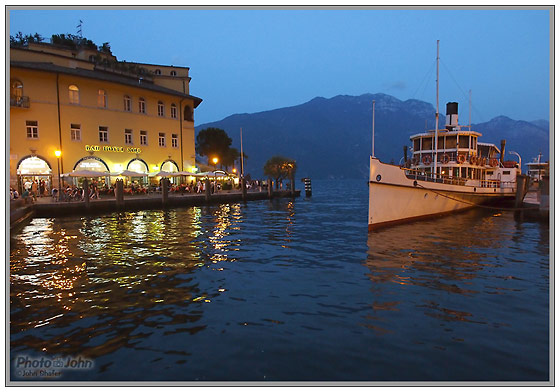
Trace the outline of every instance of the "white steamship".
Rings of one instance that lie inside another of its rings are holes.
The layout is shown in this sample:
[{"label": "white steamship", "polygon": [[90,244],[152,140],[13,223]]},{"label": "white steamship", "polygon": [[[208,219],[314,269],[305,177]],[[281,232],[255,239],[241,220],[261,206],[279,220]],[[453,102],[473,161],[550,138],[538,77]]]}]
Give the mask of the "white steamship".
[{"label": "white steamship", "polygon": [[[504,160],[505,140],[501,140],[501,150],[493,144],[479,142],[482,133],[471,130],[471,126],[461,126],[458,122],[458,104],[450,101],[447,105],[446,124],[444,129],[438,129],[438,114],[436,108],[436,126],[434,130],[412,135],[410,139],[412,143],[412,157],[401,166],[383,163],[375,156],[373,145],[370,160],[368,229],[372,230],[381,227],[423,218],[433,217],[466,209],[478,205],[508,200],[516,200],[516,178],[521,172],[518,162]],[[373,123],[375,118],[375,101],[373,107]]]}]

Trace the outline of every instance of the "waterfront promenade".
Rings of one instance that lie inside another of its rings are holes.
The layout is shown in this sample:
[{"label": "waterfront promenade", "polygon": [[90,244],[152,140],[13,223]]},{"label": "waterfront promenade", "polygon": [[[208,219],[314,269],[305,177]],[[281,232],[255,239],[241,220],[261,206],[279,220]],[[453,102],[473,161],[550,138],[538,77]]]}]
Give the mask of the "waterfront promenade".
[{"label": "waterfront promenade", "polygon": [[249,189],[244,195],[241,190],[221,191],[214,193],[189,193],[173,192],[168,194],[166,198],[159,192],[124,196],[120,204],[115,196],[102,196],[98,199],[91,199],[87,202],[82,200],[70,201],[57,201],[50,197],[38,197],[34,202],[30,198],[10,201],[10,226],[12,231],[16,230],[27,223],[32,217],[52,217],[74,215],[94,215],[116,211],[120,211],[197,206],[269,199],[283,197],[300,197],[300,190],[295,189],[293,193],[289,190],[269,190]]}]

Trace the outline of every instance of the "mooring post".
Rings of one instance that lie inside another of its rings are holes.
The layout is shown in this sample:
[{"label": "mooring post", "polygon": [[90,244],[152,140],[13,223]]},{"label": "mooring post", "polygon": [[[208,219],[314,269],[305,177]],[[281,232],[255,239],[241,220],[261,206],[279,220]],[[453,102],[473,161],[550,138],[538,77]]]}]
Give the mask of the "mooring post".
[{"label": "mooring post", "polygon": [[549,176],[545,174],[539,182],[538,195],[539,193],[540,197],[539,209],[542,215],[549,214],[550,205],[549,196]]},{"label": "mooring post", "polygon": [[272,199],[273,195],[272,179],[271,181],[270,177],[267,181],[267,185],[268,197],[270,199]]},{"label": "mooring post", "polygon": [[517,175],[516,178],[516,196],[515,207],[518,208],[522,206],[524,197],[526,193],[526,188],[527,176],[525,175]]},{"label": "mooring post", "polygon": [[161,181],[162,189],[162,203],[163,205],[167,205],[168,201],[169,183],[169,179],[164,177]]},{"label": "mooring post", "polygon": [[290,191],[291,197],[294,197],[295,195],[295,179],[293,175],[291,175],[290,178]]},{"label": "mooring post", "polygon": [[312,193],[311,180],[310,178],[305,178],[301,180],[304,182],[304,185],[306,197],[311,197]]},{"label": "mooring post", "polygon": [[246,201],[247,197],[247,192],[246,179],[243,177],[241,181],[242,195],[242,200],[245,201]]},{"label": "mooring post", "polygon": [[121,179],[117,179],[115,183],[115,189],[116,205],[121,208],[124,204],[124,187],[123,180]]},{"label": "mooring post", "polygon": [[205,180],[205,198],[206,202],[210,201],[211,193],[211,186],[210,181],[207,177]]},{"label": "mooring post", "polygon": [[88,178],[84,178],[83,184],[84,200],[86,209],[87,207],[88,209],[90,205],[89,192],[89,185],[87,179]]}]

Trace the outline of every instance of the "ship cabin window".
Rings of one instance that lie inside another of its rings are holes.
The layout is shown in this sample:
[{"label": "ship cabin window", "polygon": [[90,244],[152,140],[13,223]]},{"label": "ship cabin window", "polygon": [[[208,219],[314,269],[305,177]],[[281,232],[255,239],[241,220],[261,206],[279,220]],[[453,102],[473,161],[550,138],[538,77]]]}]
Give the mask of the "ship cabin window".
[{"label": "ship cabin window", "polygon": [[445,140],[443,136],[439,136],[438,138],[438,142],[437,147],[439,149],[443,149],[445,145]]},{"label": "ship cabin window", "polygon": [[508,171],[503,171],[503,175],[509,175],[510,173],[509,169]]},{"label": "ship cabin window", "polygon": [[419,151],[420,149],[420,138],[416,138],[418,139],[414,139],[413,144],[414,151]]},{"label": "ship cabin window", "polygon": [[486,172],[488,176],[491,176],[495,173],[493,171],[490,171]]},{"label": "ship cabin window", "polygon": [[477,138],[475,136],[471,136],[471,147],[472,149],[476,149],[477,143],[476,145],[477,141]]},{"label": "ship cabin window", "polygon": [[433,142],[433,138],[422,138],[422,150],[431,150],[432,148]]},{"label": "ship cabin window", "polygon": [[447,136],[445,139],[445,149],[455,149],[457,146],[457,141],[456,136]]},{"label": "ship cabin window", "polygon": [[469,136],[467,135],[460,135],[459,138],[459,148],[469,148]]}]

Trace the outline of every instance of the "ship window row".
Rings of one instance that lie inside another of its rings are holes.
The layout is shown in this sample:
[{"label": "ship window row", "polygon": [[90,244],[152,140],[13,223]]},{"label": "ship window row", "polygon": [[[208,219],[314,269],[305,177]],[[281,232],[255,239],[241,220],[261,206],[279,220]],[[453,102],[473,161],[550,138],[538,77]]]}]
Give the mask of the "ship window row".
[{"label": "ship window row", "polygon": [[[477,137],[470,135],[454,135],[449,137],[445,136],[438,136],[438,149],[476,149],[477,143]],[[434,137],[420,137],[413,140],[414,151],[427,150],[432,150],[434,147]]]},{"label": "ship window row", "polygon": [[[69,102],[73,105],[80,105],[80,91],[77,85],[72,84],[68,86]],[[108,108],[108,96],[106,90],[102,89],[98,89],[97,100],[97,106],[100,108]],[[125,112],[132,112],[133,110],[132,98],[128,95],[123,95],[123,108]],[[146,99],[143,97],[139,97],[137,103],[137,112],[143,114],[147,114],[147,108]],[[13,83],[12,89],[13,95],[19,94],[20,96],[23,95],[23,84],[17,80],[17,83]],[[165,117],[166,113],[165,104],[161,101],[157,101],[157,113],[158,117]],[[184,120],[189,121],[193,121],[193,109],[188,105],[186,105],[184,111]],[[173,102],[170,106],[169,113],[170,118],[177,119],[178,115],[177,105]]]}]

